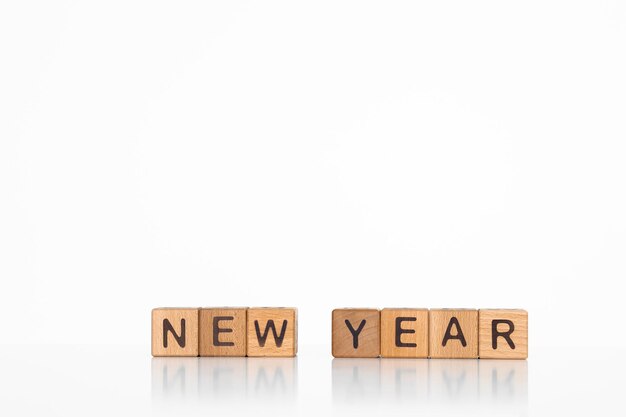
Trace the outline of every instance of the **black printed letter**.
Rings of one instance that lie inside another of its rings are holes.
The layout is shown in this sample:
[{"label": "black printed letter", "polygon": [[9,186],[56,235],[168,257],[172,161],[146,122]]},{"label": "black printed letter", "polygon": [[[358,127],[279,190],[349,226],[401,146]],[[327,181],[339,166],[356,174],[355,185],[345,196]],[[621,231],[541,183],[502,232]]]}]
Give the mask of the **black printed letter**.
[{"label": "black printed letter", "polygon": [[396,326],[395,343],[397,347],[417,347],[416,343],[403,343],[401,340],[401,335],[404,333],[412,334],[415,333],[415,329],[402,329],[401,325],[403,321],[415,321],[418,319],[415,317],[396,317],[395,324]]},{"label": "black printed letter", "polygon": [[345,319],[345,323],[347,326],[353,337],[353,345],[354,349],[358,349],[358,337],[360,333],[364,327],[366,323],[366,319],[362,320],[360,324],[356,330],[353,328],[349,320]]},{"label": "black printed letter", "polygon": [[[453,339],[458,339],[461,343],[464,348],[467,344],[465,338],[461,329],[457,317],[452,317],[448,325],[448,326],[441,345],[445,347],[448,340]],[[451,335],[451,329],[454,324],[457,330],[457,335]]]},{"label": "black printed letter", "polygon": [[234,316],[215,316],[213,319],[213,346],[234,346],[234,342],[223,342],[219,341],[219,333],[232,333],[234,329],[230,328],[219,328],[219,322],[225,320],[234,320]]},{"label": "black printed letter", "polygon": [[276,346],[280,348],[282,345],[284,337],[286,332],[288,320],[283,320],[283,322],[280,335],[277,335],[276,328],[273,320],[269,319],[267,324],[263,335],[260,334],[260,329],[258,320],[254,321],[256,333],[259,344],[260,347],[264,347],[270,328],[272,331],[276,344]]},{"label": "black printed letter", "polygon": [[[497,350],[497,340],[498,336],[503,337],[507,342],[511,349],[515,349],[514,343],[510,336],[514,330],[514,325],[512,321],[503,319],[501,320],[492,320],[492,348]],[[497,328],[498,324],[506,324],[509,326],[509,330],[505,332],[499,332]]]},{"label": "black printed letter", "polygon": [[177,335],[172,325],[168,319],[163,319],[163,347],[166,348],[168,347],[168,342],[167,335],[170,331],[178,344],[181,348],[185,348],[186,323],[185,319],[181,319],[181,332],[180,336]]}]

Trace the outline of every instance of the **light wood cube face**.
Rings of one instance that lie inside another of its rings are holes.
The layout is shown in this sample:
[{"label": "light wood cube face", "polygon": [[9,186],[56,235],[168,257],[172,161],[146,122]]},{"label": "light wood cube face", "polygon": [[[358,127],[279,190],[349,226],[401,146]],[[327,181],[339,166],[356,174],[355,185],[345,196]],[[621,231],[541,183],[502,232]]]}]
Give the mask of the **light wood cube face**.
[{"label": "light wood cube face", "polygon": [[152,311],[152,356],[198,356],[198,309],[178,308],[157,308]]},{"label": "light wood cube face", "polygon": [[247,339],[246,332],[247,308],[202,308],[199,313],[199,356],[237,356],[241,357],[246,356],[246,349]]},{"label": "light wood cube face", "polygon": [[380,311],[376,309],[335,309],[332,313],[332,353],[334,357],[341,358],[355,357],[357,358],[378,357],[380,354]]},{"label": "light wood cube face", "polygon": [[429,327],[429,311],[426,309],[389,309],[385,308],[381,312],[381,356],[389,358],[427,358],[429,347],[428,339]]},{"label": "light wood cube face", "polygon": [[430,309],[430,324],[429,328],[430,336],[430,343],[429,356],[432,358],[478,358],[478,311],[470,309]]},{"label": "light wood cube face", "polygon": [[249,308],[247,314],[247,355],[251,357],[292,357],[296,355],[297,351],[297,310],[294,308]]},{"label": "light wood cube face", "polygon": [[479,310],[479,357],[489,359],[526,359],[528,355],[528,314],[525,310],[499,309],[487,309],[485,310]]}]

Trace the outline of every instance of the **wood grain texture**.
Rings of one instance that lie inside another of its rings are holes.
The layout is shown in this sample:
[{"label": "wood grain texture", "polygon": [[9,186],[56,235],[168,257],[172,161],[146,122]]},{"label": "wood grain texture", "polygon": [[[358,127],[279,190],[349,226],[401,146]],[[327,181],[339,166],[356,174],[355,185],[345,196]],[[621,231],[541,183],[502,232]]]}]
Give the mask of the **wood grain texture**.
[{"label": "wood grain texture", "polygon": [[157,308],[152,310],[152,355],[156,357],[161,356],[198,356],[198,309],[188,308]]},{"label": "wood grain texture", "polygon": [[251,357],[262,357],[266,356],[279,357],[292,357],[296,355],[297,351],[297,310],[294,308],[250,308],[247,312],[247,355]]},{"label": "wood grain texture", "polygon": [[[478,358],[478,311],[474,309],[430,309],[429,329],[430,339],[429,357],[434,358]],[[460,339],[462,334],[465,343],[465,347]],[[451,337],[446,338],[446,334],[448,330]]]},{"label": "wood grain texture", "polygon": [[392,358],[427,358],[429,350],[429,313],[428,309],[414,309],[406,308],[400,309],[386,308],[381,311],[381,357]]},{"label": "wood grain texture", "polygon": [[519,309],[481,309],[479,312],[479,357],[487,359],[526,359],[528,356],[528,315],[527,311]]},{"label": "wood grain texture", "polygon": [[246,336],[247,318],[247,308],[202,308],[199,312],[199,356],[233,356],[242,357],[246,356],[247,334]]},{"label": "wood grain texture", "polygon": [[[335,309],[332,313],[332,355],[337,358],[357,358],[378,357],[380,354],[380,311],[376,309]],[[355,337],[353,332],[357,334],[355,348]],[[350,323],[351,329],[346,322],[346,321]]]}]

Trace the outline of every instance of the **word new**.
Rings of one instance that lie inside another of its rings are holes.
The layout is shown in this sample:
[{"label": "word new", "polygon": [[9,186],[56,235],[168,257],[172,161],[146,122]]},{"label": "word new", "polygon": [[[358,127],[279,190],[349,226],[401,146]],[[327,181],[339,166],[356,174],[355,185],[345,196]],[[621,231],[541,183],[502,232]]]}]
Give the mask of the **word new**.
[{"label": "word new", "polygon": [[386,308],[382,310],[374,309],[335,309],[332,314],[332,353],[334,357],[343,358],[351,357],[416,358],[451,358],[526,359],[528,355],[528,313],[523,310],[489,309],[402,309]]},{"label": "word new", "polygon": [[294,357],[297,351],[297,310],[293,308],[157,308],[152,310],[152,356],[207,356]]}]

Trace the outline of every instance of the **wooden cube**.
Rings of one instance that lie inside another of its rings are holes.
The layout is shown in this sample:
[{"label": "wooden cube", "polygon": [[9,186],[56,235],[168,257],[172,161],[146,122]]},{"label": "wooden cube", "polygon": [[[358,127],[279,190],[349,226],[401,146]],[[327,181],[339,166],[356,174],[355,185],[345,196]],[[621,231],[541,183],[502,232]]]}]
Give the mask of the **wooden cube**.
[{"label": "wooden cube", "polygon": [[478,311],[474,309],[430,309],[430,324],[429,328],[430,338],[430,343],[429,356],[432,358],[478,358]]},{"label": "wooden cube", "polygon": [[332,353],[334,357],[341,358],[355,357],[359,358],[376,357],[380,356],[380,311],[376,309],[335,309],[332,313]]},{"label": "wooden cube", "polygon": [[198,356],[198,309],[190,308],[157,308],[152,310],[152,356]]},{"label": "wooden cube", "polygon": [[411,309],[407,308],[401,309],[386,308],[381,311],[380,321],[381,325],[381,356],[391,358],[427,358],[429,347],[428,341],[429,315],[428,309]]},{"label": "wooden cube", "polygon": [[481,309],[479,312],[479,357],[490,359],[526,359],[528,355],[528,314],[525,310],[513,309]]},{"label": "wooden cube", "polygon": [[296,355],[297,351],[297,310],[294,308],[249,308],[247,314],[247,355],[253,357],[261,357],[265,356],[280,357],[292,357]]},{"label": "wooden cube", "polygon": [[247,338],[246,334],[247,316],[247,308],[202,308],[199,313],[199,355],[204,357],[207,356],[237,356],[242,357],[246,356],[246,350]]}]

